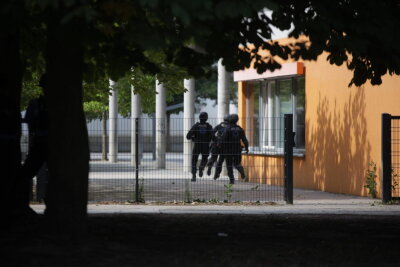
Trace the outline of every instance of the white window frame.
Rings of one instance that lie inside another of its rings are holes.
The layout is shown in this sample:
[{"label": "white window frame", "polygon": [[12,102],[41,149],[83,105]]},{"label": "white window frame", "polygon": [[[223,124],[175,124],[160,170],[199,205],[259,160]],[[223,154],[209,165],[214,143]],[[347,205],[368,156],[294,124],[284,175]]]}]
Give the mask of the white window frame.
[{"label": "white window frame", "polygon": [[[253,153],[271,155],[282,155],[284,151],[283,145],[279,147],[275,144],[283,142],[282,137],[279,132],[283,129],[283,125],[278,125],[283,122],[280,116],[280,104],[279,83],[285,80],[291,80],[291,102],[292,106],[291,111],[293,115],[293,131],[297,132],[297,115],[296,111],[297,97],[297,79],[304,77],[305,76],[290,76],[271,79],[267,79],[260,81],[259,106],[259,116],[260,120],[259,135],[259,147],[250,147],[250,151]],[[296,156],[304,156],[305,152],[305,148],[294,148],[293,151]],[[250,114],[248,109],[246,114]]]}]

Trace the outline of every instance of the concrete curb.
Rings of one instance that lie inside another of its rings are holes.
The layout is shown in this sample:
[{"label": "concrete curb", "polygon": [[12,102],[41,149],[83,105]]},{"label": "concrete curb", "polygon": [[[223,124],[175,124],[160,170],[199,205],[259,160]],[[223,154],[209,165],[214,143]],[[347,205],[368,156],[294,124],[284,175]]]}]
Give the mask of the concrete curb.
[{"label": "concrete curb", "polygon": [[[198,204],[174,205],[116,205],[112,204],[108,205],[88,205],[88,213],[92,214],[180,214],[243,214],[265,215],[270,214],[313,214],[320,215],[324,214],[361,215],[383,215],[400,216],[400,205],[383,205],[376,201],[370,201],[365,203],[344,201],[334,203],[330,202],[322,203],[319,200],[319,203],[312,203],[302,202],[292,205],[279,204],[273,205],[262,205],[258,206],[240,205],[227,206],[223,205],[202,205]],[[43,213],[45,205],[32,205],[32,208],[39,213]]]}]

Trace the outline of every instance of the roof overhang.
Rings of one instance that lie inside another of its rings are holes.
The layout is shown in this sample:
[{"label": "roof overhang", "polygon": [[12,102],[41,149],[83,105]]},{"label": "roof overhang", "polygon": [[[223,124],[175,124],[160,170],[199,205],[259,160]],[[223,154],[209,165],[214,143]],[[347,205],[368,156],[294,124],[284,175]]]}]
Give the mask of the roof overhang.
[{"label": "roof overhang", "polygon": [[268,70],[263,73],[259,74],[257,72],[255,69],[249,69],[237,71],[234,72],[234,82],[245,81],[258,80],[265,79],[283,77],[285,76],[304,75],[305,71],[305,68],[303,62],[295,62],[293,63],[288,63],[282,64],[280,69],[276,69],[275,71],[270,71]]}]

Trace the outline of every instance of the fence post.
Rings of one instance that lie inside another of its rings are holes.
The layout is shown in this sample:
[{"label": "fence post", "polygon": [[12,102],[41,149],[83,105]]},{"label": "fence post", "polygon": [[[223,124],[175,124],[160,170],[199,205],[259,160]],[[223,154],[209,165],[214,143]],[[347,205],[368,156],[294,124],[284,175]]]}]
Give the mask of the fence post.
[{"label": "fence post", "polygon": [[284,142],[284,187],[285,185],[284,193],[284,197],[287,204],[293,204],[293,147],[294,143],[293,136],[293,114],[284,114],[284,137],[285,135]]},{"label": "fence post", "polygon": [[139,118],[135,118],[135,202],[139,203]]},{"label": "fence post", "polygon": [[152,145],[152,159],[155,160],[156,160],[156,116],[154,112],[152,115],[152,137],[151,141]]},{"label": "fence post", "polygon": [[382,128],[381,145],[382,153],[381,151],[382,163],[382,203],[386,203],[391,200],[392,196],[391,197],[392,180],[391,182],[392,176],[391,147],[391,115],[383,112],[382,117]]}]

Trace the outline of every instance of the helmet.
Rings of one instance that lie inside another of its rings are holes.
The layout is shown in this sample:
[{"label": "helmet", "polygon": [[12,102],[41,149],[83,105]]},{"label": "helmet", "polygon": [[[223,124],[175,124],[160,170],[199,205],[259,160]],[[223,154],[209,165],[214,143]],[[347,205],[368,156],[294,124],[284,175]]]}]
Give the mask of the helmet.
[{"label": "helmet", "polygon": [[237,114],[233,114],[229,115],[229,122],[235,124],[238,122],[238,118],[239,119]]},{"label": "helmet", "polygon": [[199,115],[199,120],[202,122],[204,122],[208,120],[208,113],[206,112],[201,112]]},{"label": "helmet", "polygon": [[224,122],[229,122],[229,119],[230,115],[228,114],[224,116],[223,119]]}]

